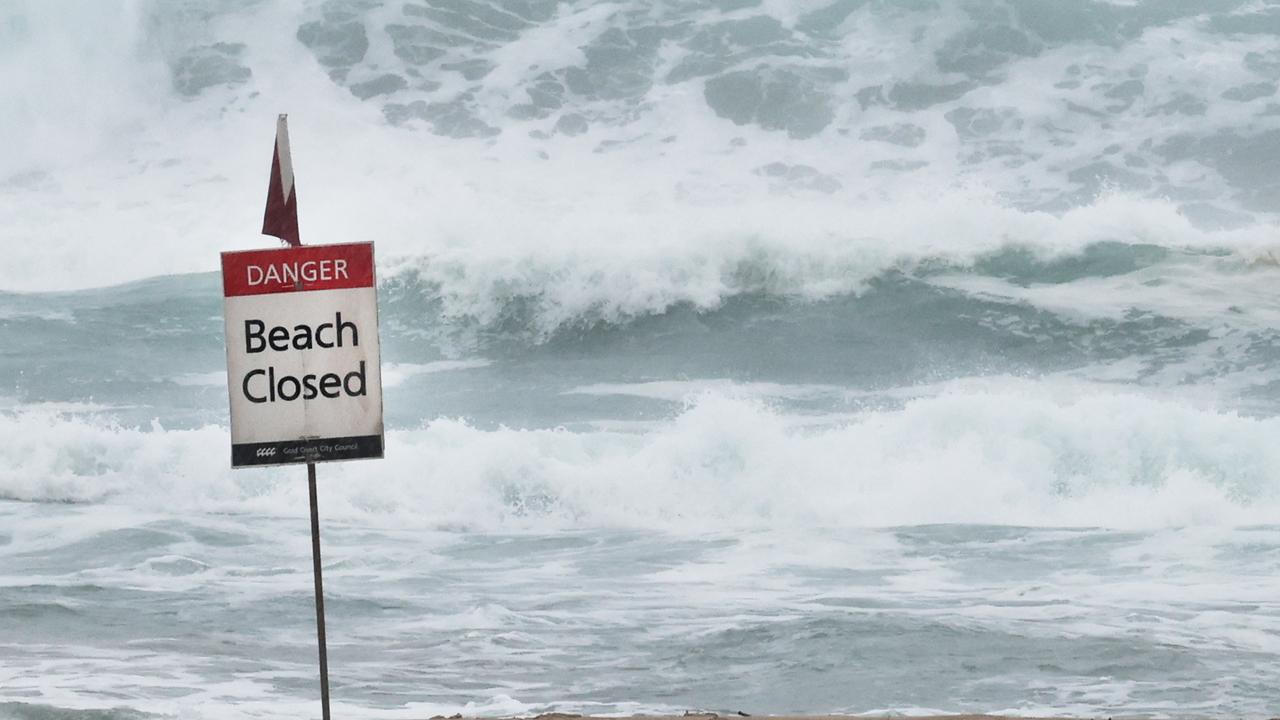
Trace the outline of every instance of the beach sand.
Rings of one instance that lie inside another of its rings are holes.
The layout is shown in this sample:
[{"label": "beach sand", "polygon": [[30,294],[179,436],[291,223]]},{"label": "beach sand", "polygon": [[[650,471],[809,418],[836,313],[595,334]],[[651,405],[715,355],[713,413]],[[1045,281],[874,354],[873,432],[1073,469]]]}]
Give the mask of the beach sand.
[{"label": "beach sand", "polygon": [[[569,712],[545,712],[526,720],[735,720],[744,717],[761,717],[768,720],[849,720],[853,717],[869,717],[874,720],[880,717],[890,717],[894,720],[1024,720],[1012,715],[904,715],[888,713],[883,715],[752,715],[746,712],[687,712],[683,715],[644,715],[616,716],[576,715]],[[481,720],[459,715],[435,715],[429,720]]]}]

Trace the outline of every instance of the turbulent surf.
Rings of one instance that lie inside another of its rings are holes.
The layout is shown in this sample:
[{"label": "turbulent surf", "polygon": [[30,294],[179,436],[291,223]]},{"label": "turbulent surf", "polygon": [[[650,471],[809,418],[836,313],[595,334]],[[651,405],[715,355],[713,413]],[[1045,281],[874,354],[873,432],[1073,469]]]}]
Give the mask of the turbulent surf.
[{"label": "turbulent surf", "polygon": [[387,459],[320,467],[334,708],[381,718],[540,712],[986,712],[1236,717],[1273,715],[1280,699],[1268,670],[1280,661],[1280,419],[1280,226],[1280,12],[1264,3],[998,0],[683,0],[657,3],[512,0],[114,2],[74,8],[31,0],[0,0],[0,718],[291,717],[315,710],[306,487],[298,468],[230,471],[219,251],[270,246],[259,234],[275,114],[289,112],[303,242],[377,242]]}]

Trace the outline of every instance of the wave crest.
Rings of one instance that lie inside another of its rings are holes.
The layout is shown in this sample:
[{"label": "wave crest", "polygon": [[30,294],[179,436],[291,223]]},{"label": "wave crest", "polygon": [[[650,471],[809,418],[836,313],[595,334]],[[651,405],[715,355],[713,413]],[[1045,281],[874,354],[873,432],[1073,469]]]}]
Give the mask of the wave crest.
[{"label": "wave crest", "polygon": [[730,298],[751,294],[812,301],[862,292],[873,279],[890,272],[923,273],[960,269],[1003,276],[1018,275],[1025,282],[1058,282],[1064,258],[1086,258],[1079,276],[1116,272],[1161,261],[1169,250],[1237,254],[1241,265],[1263,255],[1272,244],[1272,231],[1261,225],[1234,231],[1207,231],[1197,228],[1174,204],[1113,194],[1060,215],[1002,207],[983,194],[957,193],[931,199],[845,209],[815,208],[807,218],[788,205],[763,203],[754,210],[669,208],[668,218],[685,215],[667,226],[658,214],[581,217],[540,227],[533,223],[521,233],[493,232],[483,244],[462,243],[389,260],[391,297],[419,294],[444,318],[485,326],[520,324],[541,337],[567,326],[622,322],[686,304],[698,310],[714,309]]}]

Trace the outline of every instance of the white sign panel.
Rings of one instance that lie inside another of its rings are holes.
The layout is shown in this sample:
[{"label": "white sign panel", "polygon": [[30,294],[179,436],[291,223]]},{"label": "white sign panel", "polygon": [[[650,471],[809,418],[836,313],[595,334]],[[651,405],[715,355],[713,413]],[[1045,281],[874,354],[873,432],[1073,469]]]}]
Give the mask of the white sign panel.
[{"label": "white sign panel", "polygon": [[233,467],[382,457],[383,451],[383,419],[373,252],[372,243],[306,246],[222,254]]}]

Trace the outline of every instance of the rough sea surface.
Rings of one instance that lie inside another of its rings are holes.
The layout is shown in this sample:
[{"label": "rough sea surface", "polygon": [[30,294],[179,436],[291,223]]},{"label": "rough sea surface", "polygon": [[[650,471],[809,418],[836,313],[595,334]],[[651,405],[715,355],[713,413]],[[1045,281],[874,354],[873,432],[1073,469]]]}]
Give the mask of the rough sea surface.
[{"label": "rough sea surface", "polygon": [[372,718],[543,712],[946,712],[1264,718],[1280,712],[1280,5],[1253,0],[620,0],[0,1],[0,719],[294,718],[319,715],[305,471],[298,467],[231,471],[218,251],[273,246],[259,234],[275,114],[289,112],[304,243],[377,242],[387,433],[386,459],[319,468],[334,716]]}]

